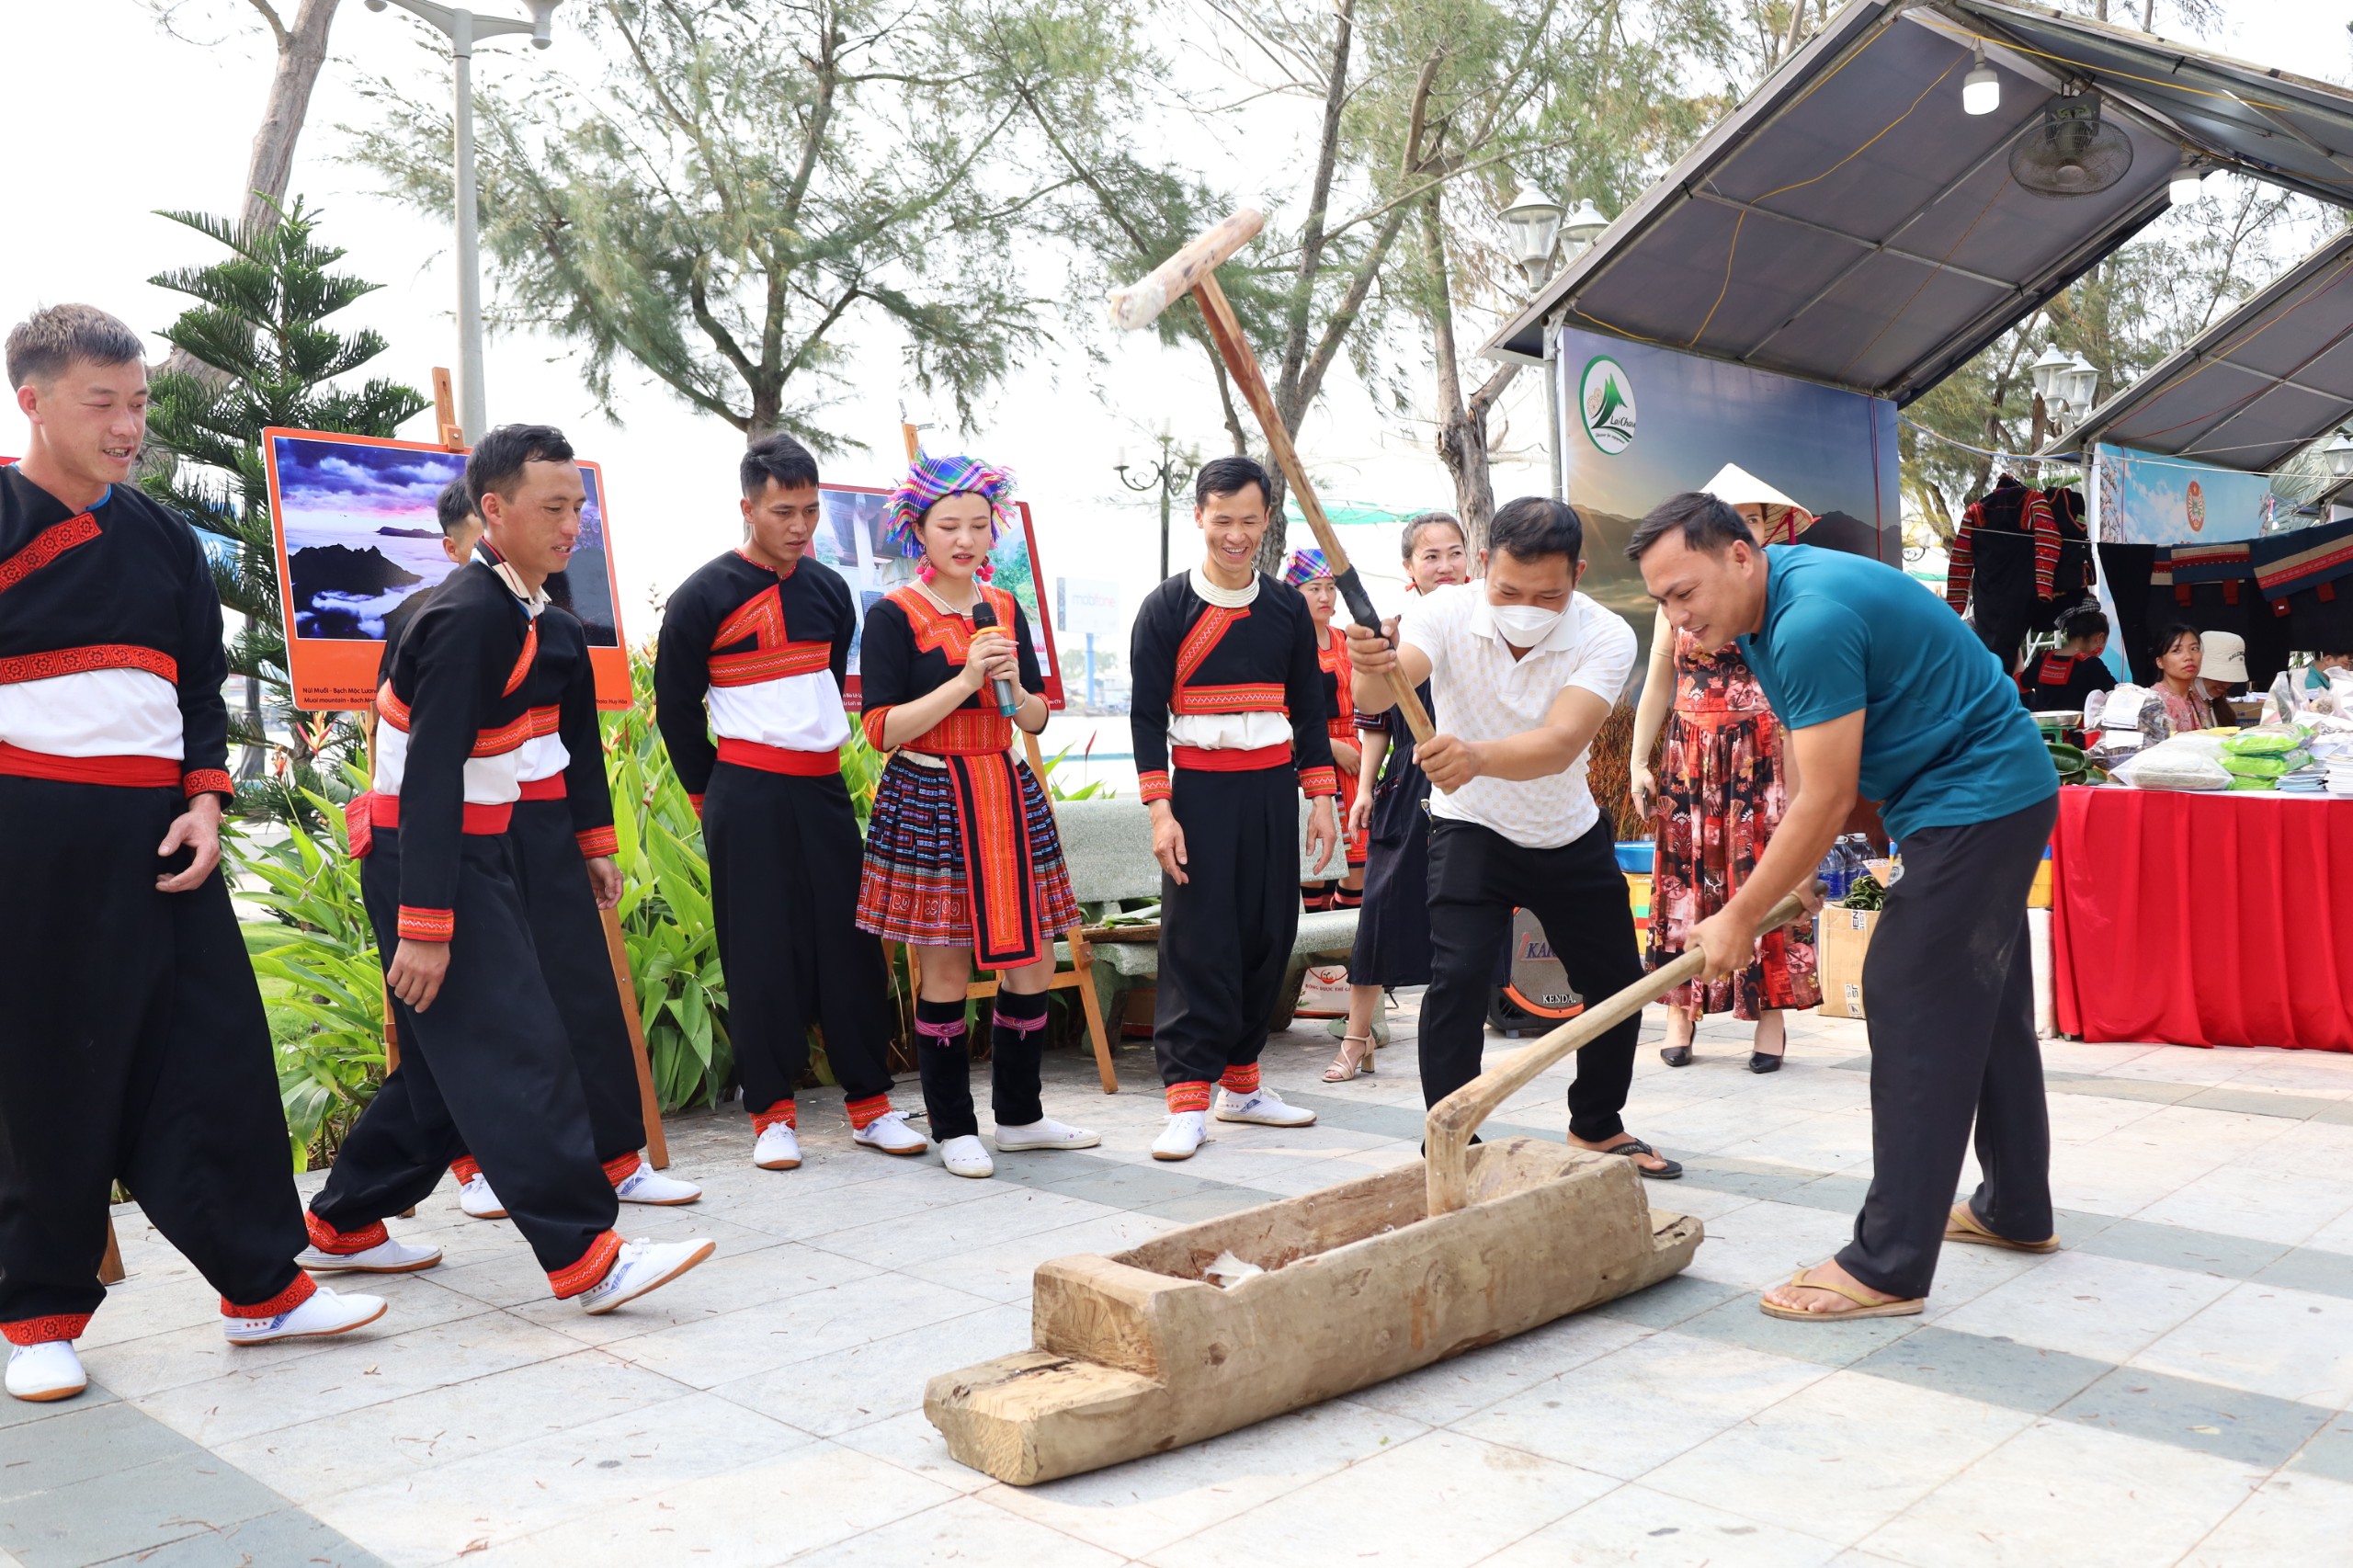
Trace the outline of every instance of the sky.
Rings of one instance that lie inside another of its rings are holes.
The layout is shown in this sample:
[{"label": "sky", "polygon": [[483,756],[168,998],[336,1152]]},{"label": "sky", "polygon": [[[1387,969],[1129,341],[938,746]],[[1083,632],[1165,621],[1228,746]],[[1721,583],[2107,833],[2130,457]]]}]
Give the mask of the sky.
[{"label": "sky", "polygon": [[[166,349],[155,335],[186,302],[146,280],[168,267],[208,262],[223,253],[199,235],[153,214],[162,209],[234,212],[272,60],[242,0],[192,0],[189,24],[210,45],[168,37],[136,0],[0,0],[0,43],[12,62],[9,245],[0,246],[0,321],[16,322],[37,304],[78,300],[101,305],[149,335],[158,360]],[[1164,348],[1149,335],[1097,342],[1103,357],[1040,355],[959,430],[897,381],[897,343],[879,335],[848,362],[868,368],[831,415],[835,429],[870,442],[870,451],[827,462],[829,482],[885,486],[896,479],[901,415],[935,426],[925,437],[934,450],[972,450],[1015,469],[1038,523],[1042,587],[1057,574],[1116,582],[1127,611],[1157,576],[1158,499],[1124,489],[1113,465],[1142,460],[1159,427],[1212,456],[1227,445],[1216,397],[1199,350]],[[596,412],[568,345],[529,332],[490,338],[486,385],[491,419],[556,422],[603,468],[630,635],[654,631],[653,605],[696,566],[738,540],[733,471],[742,436],[623,368],[618,423]],[[376,111],[357,91],[366,72],[381,71],[418,96],[448,95],[447,55],[427,52],[409,19],[345,0],[300,148],[290,188],[324,214],[322,237],[349,249],[343,267],[385,286],[334,320],[383,332],[392,348],[368,369],[429,389],[434,366],[454,366],[453,273],[447,226],[381,196],[373,174],[338,160],[348,139],[336,128],[369,122]],[[1451,482],[1429,446],[1429,426],[1382,416],[1362,387],[1345,380],[1311,416],[1299,444],[1324,499],[1405,510],[1452,506]],[[2340,8],[2302,1],[2238,5],[2211,44],[2245,58],[2334,76],[2345,68],[2347,41]],[[1541,385],[1524,374],[1505,395],[1493,483],[1499,500],[1543,487]],[[551,51],[484,46],[476,56],[477,77],[506,82],[557,68],[591,74],[560,9]],[[0,415],[0,451],[21,450],[24,426],[13,410]],[[1188,560],[1189,507],[1179,498],[1173,550],[1177,563]],[[1288,167],[1282,136],[1251,142],[1271,169]],[[478,10],[523,12],[519,4],[478,0]],[[429,439],[429,414],[400,433]]]}]

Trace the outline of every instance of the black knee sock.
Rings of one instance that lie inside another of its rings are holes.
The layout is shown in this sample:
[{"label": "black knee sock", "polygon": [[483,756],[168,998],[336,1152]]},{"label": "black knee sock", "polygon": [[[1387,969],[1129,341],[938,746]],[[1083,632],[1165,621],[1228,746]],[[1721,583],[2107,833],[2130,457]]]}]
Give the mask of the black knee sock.
[{"label": "black knee sock", "polygon": [[1320,912],[1331,909],[1336,884],[1323,881],[1302,882],[1301,887],[1303,909],[1310,912]]},{"label": "black knee sock", "polygon": [[1335,887],[1333,896],[1335,909],[1358,909],[1365,900],[1362,887],[1353,888],[1341,884]]},{"label": "black knee sock", "polygon": [[933,1140],[939,1142],[954,1137],[978,1134],[978,1125],[970,1091],[970,1057],[965,1003],[918,999],[915,1005],[918,1071]]},{"label": "black knee sock", "polygon": [[1044,993],[1024,995],[1000,990],[995,999],[993,1036],[993,1111],[998,1126],[1026,1126],[1044,1119],[1040,1092],[1041,1061],[1048,1014],[1048,995]]}]

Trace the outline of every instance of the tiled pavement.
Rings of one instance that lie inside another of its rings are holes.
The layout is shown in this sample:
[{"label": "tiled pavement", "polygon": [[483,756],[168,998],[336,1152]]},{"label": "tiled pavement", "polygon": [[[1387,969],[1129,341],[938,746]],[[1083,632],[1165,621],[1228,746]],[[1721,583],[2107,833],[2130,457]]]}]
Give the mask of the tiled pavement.
[{"label": "tiled pavement", "polygon": [[[2052,1044],[2048,1051],[2063,1251],[2048,1258],[1951,1247],[1923,1318],[1837,1325],[1781,1324],[1755,1312],[1754,1290],[1836,1249],[1870,1170],[1861,1026],[1807,1017],[1780,1075],[1751,1077],[1734,1025],[1710,1026],[1696,1067],[1670,1072],[1644,1049],[1630,1119],[1691,1169],[1652,1199],[1704,1217],[1710,1236],[1687,1275],[1635,1297],[1313,1410],[1175,1453],[1023,1492],[958,1468],[918,1411],[926,1377],[1026,1345],[1028,1274],[1044,1257],[1119,1248],[1157,1230],[1413,1158],[1419,1120],[1408,1011],[1378,1079],[1320,1085],[1329,1041],[1303,1028],[1269,1045],[1269,1079],[1323,1119],[1301,1131],[1231,1128],[1182,1168],[1148,1160],[1160,1107],[1147,1054],[1123,1051],[1124,1092],[1106,1100],[1076,1055],[1052,1062],[1050,1108],[1106,1131],[1097,1152],[1006,1157],[990,1183],[847,1148],[836,1096],[813,1096],[800,1172],[755,1172],[737,1115],[681,1118],[671,1125],[676,1169],[708,1184],[702,1206],[626,1215],[631,1233],[715,1235],[720,1256],[670,1290],[604,1319],[553,1301],[510,1226],[465,1221],[446,1187],[400,1233],[449,1249],[440,1269],[381,1283],[394,1312],[350,1341],[231,1352],[206,1289],[129,1209],[117,1213],[132,1279],[112,1295],[82,1346],[97,1388],[68,1405],[0,1404],[0,1567],[85,1564],[892,1563],[1205,1566],[1228,1563],[1595,1564],[2308,1564],[2353,1558],[2353,1061],[2286,1052]],[[1558,1138],[1561,1078],[1534,1084],[1497,1120]]]}]

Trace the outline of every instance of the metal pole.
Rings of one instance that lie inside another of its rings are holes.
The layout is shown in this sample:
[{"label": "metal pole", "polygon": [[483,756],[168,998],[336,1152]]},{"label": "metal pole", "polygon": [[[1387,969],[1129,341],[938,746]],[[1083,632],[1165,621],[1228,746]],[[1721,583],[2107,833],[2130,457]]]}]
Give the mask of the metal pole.
[{"label": "metal pole", "polygon": [[460,426],[469,447],[480,440],[487,426],[477,227],[477,202],[471,77],[473,16],[461,6],[451,14],[455,95],[454,134],[459,354],[458,395]]},{"label": "metal pole", "polygon": [[1161,501],[1160,533],[1160,580],[1165,582],[1170,574],[1170,536],[1173,474],[1169,460],[1171,437],[1165,434],[1159,437],[1161,455],[1159,474]]},{"label": "metal pole", "polygon": [[1557,324],[1555,320],[1548,320],[1542,324],[1543,358],[1541,369],[1544,377],[1548,416],[1547,446],[1549,458],[1551,494],[1555,500],[1565,500],[1563,415]]},{"label": "metal pole", "polygon": [[1095,633],[1087,632],[1085,638],[1085,653],[1086,700],[1090,711],[1098,706],[1095,639]]}]

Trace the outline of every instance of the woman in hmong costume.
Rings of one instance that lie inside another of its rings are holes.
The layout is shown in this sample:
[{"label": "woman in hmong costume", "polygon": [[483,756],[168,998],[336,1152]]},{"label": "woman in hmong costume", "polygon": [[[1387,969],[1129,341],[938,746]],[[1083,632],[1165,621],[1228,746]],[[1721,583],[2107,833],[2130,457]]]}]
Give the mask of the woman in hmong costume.
[{"label": "woman in hmong costume", "polygon": [[[1351,674],[1345,634],[1332,625],[1339,597],[1332,573],[1319,548],[1295,550],[1285,565],[1285,581],[1299,589],[1309,607],[1314,629],[1326,713],[1326,723],[1341,791],[1338,817],[1346,824],[1358,794],[1360,753],[1356,738]],[[1303,907],[1310,910],[1352,909],[1362,903],[1369,836],[1362,829],[1347,835],[1345,845],[1346,873],[1339,881],[1302,881]]]},{"label": "woman in hmong costume", "polygon": [[[1046,793],[1031,769],[1010,753],[1015,725],[1036,734],[1050,717],[1030,627],[1014,597],[987,584],[989,552],[999,529],[1010,522],[1011,474],[968,457],[918,457],[887,505],[884,528],[904,556],[922,562],[918,580],[895,589],[866,615],[861,644],[862,723],[870,743],[892,756],[879,782],[869,829],[858,915],[860,928],[912,947],[919,967],[917,1062],[932,1133],[950,1173],[978,1178],[994,1174],[971,1097],[966,994],[973,965],[998,971],[992,1039],[994,1138],[999,1151],[1075,1149],[1097,1145],[1099,1136],[1045,1117],[1039,1094],[1054,937],[1080,923]],[[999,703],[1009,682],[1013,708]]]}]

